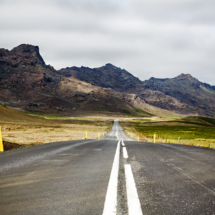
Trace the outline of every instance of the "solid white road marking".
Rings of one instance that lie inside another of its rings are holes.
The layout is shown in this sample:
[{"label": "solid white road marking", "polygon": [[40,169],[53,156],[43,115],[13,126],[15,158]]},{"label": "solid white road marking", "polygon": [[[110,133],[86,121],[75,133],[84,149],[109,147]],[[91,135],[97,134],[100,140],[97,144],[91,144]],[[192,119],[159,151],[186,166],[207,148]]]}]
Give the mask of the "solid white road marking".
[{"label": "solid white road marking", "polygon": [[122,146],[125,146],[124,142],[122,140]]},{"label": "solid white road marking", "polygon": [[126,160],[128,157],[128,155],[127,150],[124,146],[123,149],[123,156]]},{"label": "solid white road marking", "polygon": [[120,148],[120,142],[119,140],[117,147],[115,155],[114,160],[110,177],[107,191],[106,198],[104,206],[103,215],[116,215],[117,213],[117,197],[118,179],[119,166]]},{"label": "solid white road marking", "polygon": [[131,165],[127,164],[125,164],[124,167],[125,167],[125,171],[126,183],[127,193],[128,209],[129,215],[143,215],[139,199],[137,192],[137,191],[134,179],[132,172]]}]

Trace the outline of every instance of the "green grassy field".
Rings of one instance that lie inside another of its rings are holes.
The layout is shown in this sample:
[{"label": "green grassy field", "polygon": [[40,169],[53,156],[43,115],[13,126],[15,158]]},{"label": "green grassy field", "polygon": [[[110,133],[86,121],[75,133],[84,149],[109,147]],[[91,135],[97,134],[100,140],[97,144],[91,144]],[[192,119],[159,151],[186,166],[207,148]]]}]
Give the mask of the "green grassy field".
[{"label": "green grassy field", "polygon": [[156,122],[148,122],[144,120],[130,120],[126,122],[121,122],[121,125],[129,132],[134,136],[138,134],[143,141],[153,141],[154,134],[156,134],[157,142],[164,142],[182,144],[201,146],[210,147],[215,147],[215,119],[208,118],[202,117],[187,117],[180,120]]},{"label": "green grassy field", "polygon": [[164,127],[154,126],[141,127],[137,126],[138,127],[135,127],[139,133],[141,133],[147,137],[152,138],[154,134],[155,134],[161,138],[166,139],[166,138],[176,140],[178,140],[180,136],[180,141],[181,140],[200,139],[202,138],[207,139],[214,139],[215,141],[215,128],[213,127],[204,127],[178,126],[168,126]]}]

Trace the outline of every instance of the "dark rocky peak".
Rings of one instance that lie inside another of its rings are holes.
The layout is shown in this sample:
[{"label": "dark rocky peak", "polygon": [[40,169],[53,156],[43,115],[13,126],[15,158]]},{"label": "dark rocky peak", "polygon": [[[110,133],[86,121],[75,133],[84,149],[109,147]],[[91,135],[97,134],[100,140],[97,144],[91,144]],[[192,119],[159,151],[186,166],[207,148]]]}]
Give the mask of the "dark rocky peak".
[{"label": "dark rocky peak", "polygon": [[140,85],[141,81],[137,78],[135,77],[130,73],[124,69],[122,69],[119,67],[117,67],[109,63],[105,64],[107,65],[100,67],[96,69],[99,70],[104,73],[106,73],[110,75],[118,76],[124,79],[126,78],[126,79],[130,78],[128,79],[135,79]]},{"label": "dark rocky peak", "polygon": [[108,63],[104,66],[102,67],[115,68],[119,68],[110,63]]},{"label": "dark rocky peak", "polygon": [[59,71],[63,70],[61,71],[67,71],[65,70],[72,71],[81,71],[92,70],[94,69],[90,69],[92,68],[82,66],[80,67],[72,66],[74,67],[69,67],[63,68],[60,70]]},{"label": "dark rocky peak", "polygon": [[40,47],[31,45],[25,44],[21,44],[23,45],[20,45],[11,50],[11,52],[15,54],[25,58],[27,59],[31,59],[35,61],[35,62],[40,64],[45,65],[45,63],[39,52],[39,48]]},{"label": "dark rocky peak", "polygon": [[108,62],[105,66],[115,67],[113,64],[109,63]]},{"label": "dark rocky peak", "polygon": [[97,68],[104,71],[113,71],[111,70],[116,71],[117,71],[121,73],[122,72],[126,70],[123,70],[120,68],[113,65],[109,63],[105,64],[107,65]]},{"label": "dark rocky peak", "polygon": [[[44,79],[51,83],[51,80],[58,81],[60,80],[60,77],[56,70],[51,66],[50,65],[46,65],[44,61],[39,52],[39,47],[37,46],[22,44],[9,51],[5,49],[0,49],[0,79],[4,80],[4,79],[9,77],[11,75],[12,79],[22,77],[22,76],[29,77],[31,76],[33,78],[36,73],[36,77],[42,77],[42,80],[44,75]],[[22,78],[23,81],[26,78]]]},{"label": "dark rocky peak", "polygon": [[8,56],[7,55],[11,52],[9,50],[2,48],[0,50],[0,57]]},{"label": "dark rocky peak", "polygon": [[195,80],[193,79],[198,80],[191,75],[189,74],[185,74],[183,73],[178,76],[173,79],[192,79]]},{"label": "dark rocky peak", "polygon": [[73,67],[67,68],[69,67],[59,70],[58,69],[58,73],[64,76],[69,77],[73,76],[77,78],[82,81],[93,84],[93,85],[105,88],[109,88],[122,92],[134,92],[137,87],[142,84],[142,82],[131,74],[125,70],[124,70],[109,63],[104,66],[97,68],[79,67]]},{"label": "dark rocky peak", "polygon": [[199,80],[195,78],[191,75],[190,74],[186,74],[182,73],[181,75],[177,76],[177,77],[172,79],[173,82],[180,84],[180,85],[186,87],[184,88],[191,87],[196,89],[200,87],[201,82],[199,82]]}]

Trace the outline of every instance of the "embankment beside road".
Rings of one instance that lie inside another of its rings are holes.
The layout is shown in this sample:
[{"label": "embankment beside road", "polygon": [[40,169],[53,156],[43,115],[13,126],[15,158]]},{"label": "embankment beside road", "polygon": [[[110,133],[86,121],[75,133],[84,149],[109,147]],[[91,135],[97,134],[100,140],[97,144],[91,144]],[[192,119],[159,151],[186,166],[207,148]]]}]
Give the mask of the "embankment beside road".
[{"label": "embankment beside road", "polygon": [[3,139],[3,143],[4,151],[8,151],[14,149],[22,148],[30,146],[39,145],[37,144],[19,144],[11,142],[5,141]]}]

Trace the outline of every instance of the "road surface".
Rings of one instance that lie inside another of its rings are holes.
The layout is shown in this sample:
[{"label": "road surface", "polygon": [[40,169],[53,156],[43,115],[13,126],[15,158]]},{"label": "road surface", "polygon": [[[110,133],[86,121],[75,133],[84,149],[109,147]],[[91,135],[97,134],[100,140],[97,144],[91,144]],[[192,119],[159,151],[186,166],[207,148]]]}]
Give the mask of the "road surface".
[{"label": "road surface", "polygon": [[124,215],[181,214],[197,215],[202,214],[215,214],[215,150],[204,148],[170,144],[137,142],[127,136],[116,119],[111,130],[102,140],[85,140],[61,142],[48,144],[5,152],[0,154],[0,214],[21,215],[49,215],[53,214],[62,215],[109,215],[120,214]]}]

